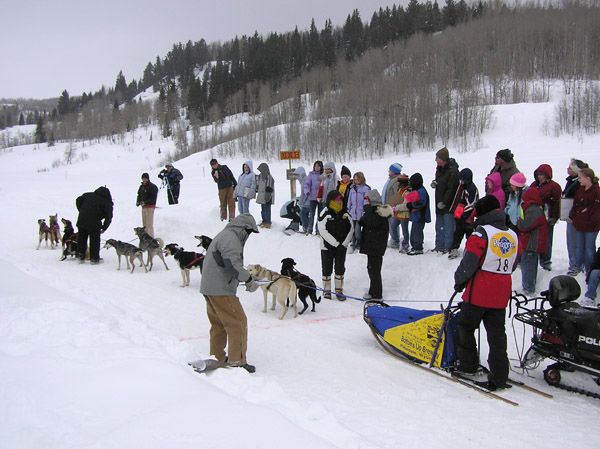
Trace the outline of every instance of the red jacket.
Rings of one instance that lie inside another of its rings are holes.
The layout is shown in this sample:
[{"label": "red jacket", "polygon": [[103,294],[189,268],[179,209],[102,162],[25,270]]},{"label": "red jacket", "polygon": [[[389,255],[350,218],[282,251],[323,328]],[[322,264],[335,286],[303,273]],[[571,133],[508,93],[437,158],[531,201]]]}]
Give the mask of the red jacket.
[{"label": "red jacket", "polygon": [[[467,285],[461,299],[479,307],[497,309],[504,309],[508,305],[512,289],[512,274],[499,274],[481,269],[486,257],[488,246],[488,237],[481,226],[477,226],[471,236],[467,239],[463,258],[454,275],[456,285]],[[489,224],[501,230],[508,230],[505,221],[505,215],[503,211],[496,209],[478,218],[477,225]],[[511,272],[516,267],[511,267]]]},{"label": "red jacket", "polygon": [[[539,190],[542,201],[548,212],[547,217],[555,221],[560,218],[560,202],[562,193],[562,189],[559,184],[552,180],[552,174],[553,174],[551,166],[547,164],[541,164],[534,172],[534,176],[536,179],[531,185]],[[540,184],[537,180],[538,173],[543,173],[549,179],[545,182]]]},{"label": "red jacket", "polygon": [[548,231],[547,221],[543,211],[542,200],[539,190],[534,188],[530,188],[523,192],[521,206],[523,210],[523,217],[518,218],[519,241],[520,251],[531,251],[542,254],[547,251]]},{"label": "red jacket", "polygon": [[595,182],[587,191],[581,185],[575,193],[573,205],[570,215],[570,217],[576,230],[582,232],[596,232],[600,230],[600,186]]}]

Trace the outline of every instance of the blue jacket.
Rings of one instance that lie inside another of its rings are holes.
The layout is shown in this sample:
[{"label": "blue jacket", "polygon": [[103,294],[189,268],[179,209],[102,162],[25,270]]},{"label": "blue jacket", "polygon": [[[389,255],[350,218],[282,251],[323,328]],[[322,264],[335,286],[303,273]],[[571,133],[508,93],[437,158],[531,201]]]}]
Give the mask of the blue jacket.
[{"label": "blue jacket", "polygon": [[365,203],[364,198],[367,193],[371,190],[370,186],[363,184],[359,185],[355,184],[352,184],[349,189],[347,206],[347,210],[353,221],[361,220],[359,219],[363,216],[364,210],[364,205]]},{"label": "blue jacket", "polygon": [[248,160],[249,161],[245,161],[243,165],[247,165],[249,169],[249,173],[245,173],[242,165],[242,172],[238,178],[237,185],[234,192],[234,196],[239,197],[243,197],[249,199],[256,198],[256,176],[253,170],[253,166],[252,161]]}]

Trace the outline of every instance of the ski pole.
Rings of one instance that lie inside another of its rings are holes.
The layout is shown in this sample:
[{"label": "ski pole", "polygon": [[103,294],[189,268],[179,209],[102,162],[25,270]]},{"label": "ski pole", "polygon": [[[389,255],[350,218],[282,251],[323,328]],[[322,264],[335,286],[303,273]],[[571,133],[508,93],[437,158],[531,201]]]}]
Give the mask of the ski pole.
[{"label": "ski pole", "polygon": [[454,291],[452,295],[444,312],[444,318],[440,330],[438,334],[436,343],[433,352],[429,367],[433,367],[439,348],[443,334],[447,325],[449,314],[449,310],[456,295],[457,295],[458,291]]}]

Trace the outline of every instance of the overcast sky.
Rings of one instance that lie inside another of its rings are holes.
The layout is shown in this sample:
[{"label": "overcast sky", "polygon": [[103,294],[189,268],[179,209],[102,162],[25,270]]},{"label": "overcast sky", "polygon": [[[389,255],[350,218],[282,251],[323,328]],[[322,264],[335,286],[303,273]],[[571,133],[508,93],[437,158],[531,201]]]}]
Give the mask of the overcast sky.
[{"label": "overcast sky", "polygon": [[331,18],[334,26],[342,25],[347,15],[358,7],[363,21],[370,20],[372,13],[382,7],[407,4],[408,0],[387,1],[381,0],[124,0],[0,0],[0,98],[40,98],[57,97],[65,89],[73,96],[99,89],[103,85],[113,87],[119,70],[123,70],[127,82],[140,78],[147,63],[154,62],[157,56],[163,58],[175,42],[199,41],[202,37],[208,42],[228,40],[236,35],[290,31],[296,24],[300,30],[309,29],[311,18],[315,18],[318,30],[322,28],[326,19]]}]

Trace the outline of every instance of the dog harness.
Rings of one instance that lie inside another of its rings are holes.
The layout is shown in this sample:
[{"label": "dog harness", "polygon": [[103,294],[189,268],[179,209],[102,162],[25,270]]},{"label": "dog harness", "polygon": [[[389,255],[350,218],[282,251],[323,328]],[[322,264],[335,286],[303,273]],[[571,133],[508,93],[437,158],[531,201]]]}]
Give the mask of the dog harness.
[{"label": "dog harness", "polygon": [[[194,253],[194,259],[188,263],[185,267],[187,269],[188,269],[194,266],[195,264],[204,259],[205,255],[201,253]],[[181,248],[179,248],[177,252],[174,254],[178,254],[184,250]]]}]

